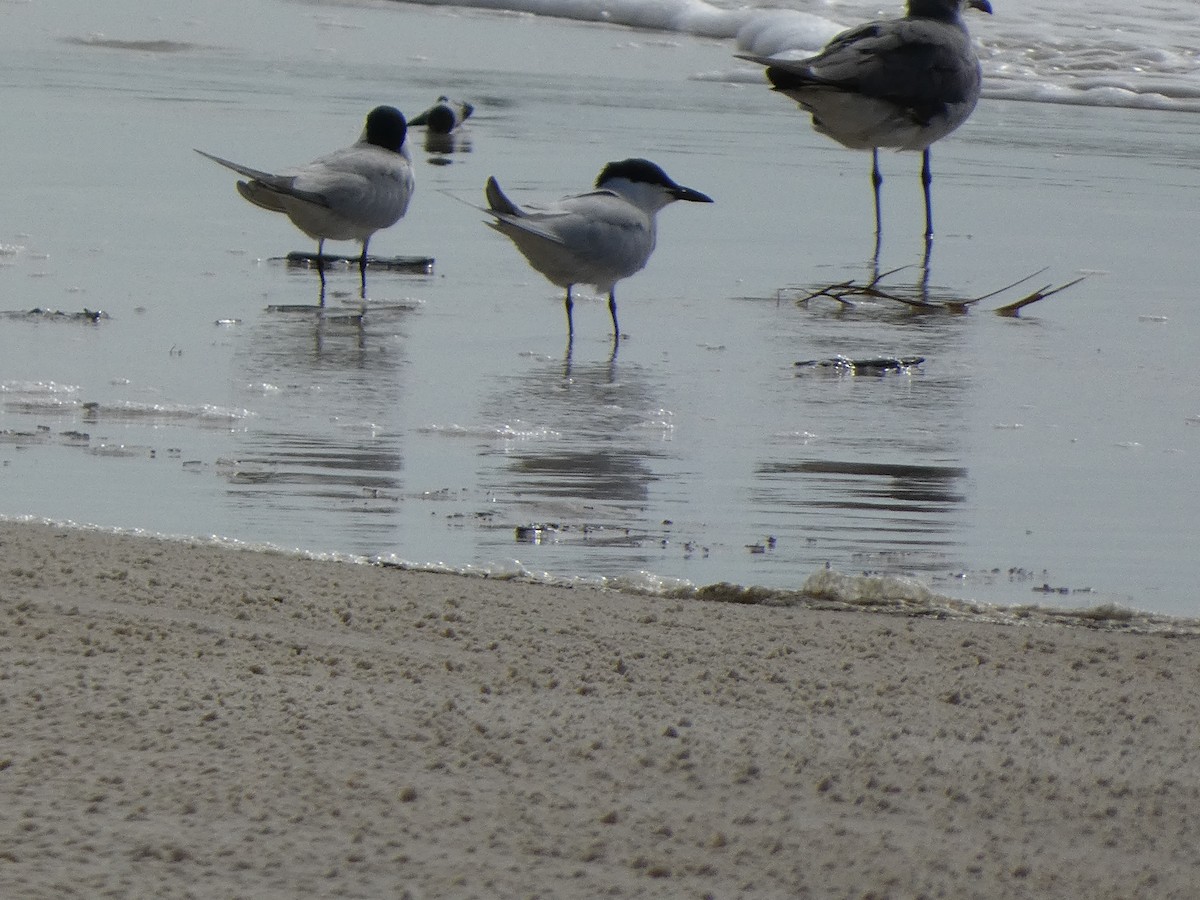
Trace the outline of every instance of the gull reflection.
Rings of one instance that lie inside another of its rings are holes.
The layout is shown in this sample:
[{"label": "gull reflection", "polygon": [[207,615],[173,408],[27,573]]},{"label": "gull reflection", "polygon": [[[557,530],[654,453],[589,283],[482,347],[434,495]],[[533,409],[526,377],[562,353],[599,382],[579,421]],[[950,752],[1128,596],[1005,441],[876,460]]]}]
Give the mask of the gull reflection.
[{"label": "gull reflection", "polygon": [[[796,408],[789,412],[799,420],[799,428],[780,432],[760,454],[754,469],[751,503],[779,527],[786,527],[788,562],[808,571],[830,562],[835,568],[937,572],[956,565],[956,556],[967,528],[966,514],[970,480],[961,422],[968,417],[973,387],[970,369],[945,365],[943,360],[960,357],[968,320],[960,316],[926,315],[911,306],[870,299],[868,305],[807,303],[800,311],[809,316],[805,330],[812,346],[835,348],[839,358],[871,360],[894,358],[914,364],[894,366],[804,366],[796,369]],[[916,290],[931,295],[924,266]],[[881,315],[889,329],[880,331]]]}]

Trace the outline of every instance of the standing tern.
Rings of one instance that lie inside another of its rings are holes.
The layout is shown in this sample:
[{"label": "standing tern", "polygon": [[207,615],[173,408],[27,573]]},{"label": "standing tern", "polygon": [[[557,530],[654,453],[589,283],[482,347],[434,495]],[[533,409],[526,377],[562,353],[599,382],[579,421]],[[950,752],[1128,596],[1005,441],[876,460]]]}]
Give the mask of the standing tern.
[{"label": "standing tern", "polygon": [[608,294],[615,343],[620,340],[614,284],[644,268],[656,244],[656,213],[676,200],[711,203],[712,198],[696,190],[676,184],[657,164],[638,158],[608,163],[597,177],[594,190],[542,206],[519,207],[504,194],[494,176],[489,178],[485,191],[490,213],[496,220],[487,224],[511,239],[530,265],[555,285],[566,288],[565,302],[569,341],[573,337],[572,286],[587,283]]},{"label": "standing tern", "polygon": [[391,106],[378,106],[368,114],[362,135],[354,145],[327,154],[304,166],[273,174],[250,168],[199,150],[195,151],[251,180],[237,182],[238,192],[251,203],[271,211],[285,213],[300,230],[318,242],[317,266],[323,290],[325,284],[323,249],[324,240],[358,240],[363,245],[359,262],[362,296],[366,297],[367,250],[370,238],[377,231],[391,226],[405,215],[414,187],[412,160],[405,141],[407,126],[403,115]]},{"label": "standing tern", "polygon": [[971,114],[980,95],[981,68],[961,13],[967,7],[991,14],[990,0],[909,0],[905,17],[869,22],[838,34],[815,56],[797,61],[747,55],[739,57],[767,66],[766,75],[775,89],[798,102],[812,117],[813,129],[852,149],[871,149],[873,157],[872,177],[877,237],[881,231],[879,147],[923,151],[922,180],[924,192],[927,240],[932,237],[930,146],[962,125]]}]

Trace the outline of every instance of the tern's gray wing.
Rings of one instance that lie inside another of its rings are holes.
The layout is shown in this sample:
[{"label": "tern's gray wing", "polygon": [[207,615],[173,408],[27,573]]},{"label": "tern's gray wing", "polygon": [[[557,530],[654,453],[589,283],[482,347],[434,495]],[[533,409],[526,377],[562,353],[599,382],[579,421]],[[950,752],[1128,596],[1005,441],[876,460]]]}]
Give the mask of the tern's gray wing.
[{"label": "tern's gray wing", "polygon": [[644,232],[653,218],[616,192],[603,188],[566,198],[548,211],[554,216],[563,216],[592,224],[599,228],[616,233],[625,232]]},{"label": "tern's gray wing", "polygon": [[325,197],[311,190],[298,189],[295,184],[296,178],[295,174],[285,174],[279,175],[255,169],[197,149],[195,152],[250,179],[250,182],[238,182],[238,191],[249,201],[269,210],[283,212],[284,208],[276,195],[292,196],[318,206],[329,207],[329,202]]},{"label": "tern's gray wing", "polygon": [[614,243],[623,243],[648,232],[648,216],[623,198],[610,190],[597,190],[568,197],[552,205],[521,208],[509,201],[511,211],[501,212],[494,208],[488,211],[505,225],[568,248],[582,256],[603,255],[611,250]]},{"label": "tern's gray wing", "polygon": [[495,210],[486,210],[498,221],[488,224],[504,233],[510,233],[516,231],[551,244],[564,245],[565,240],[543,224],[547,217],[543,215],[539,216],[515,215]]},{"label": "tern's gray wing", "polygon": [[292,172],[292,183],[286,190],[292,196],[317,203],[363,224],[373,224],[378,228],[391,226],[405,213],[414,187],[412,168],[409,159],[403,152],[398,153],[366,143],[357,144],[328,154]]},{"label": "tern's gray wing", "polygon": [[613,191],[602,189],[566,198],[553,206],[541,210],[529,209],[523,223],[532,221],[536,227],[553,235],[557,242],[569,248],[573,255],[593,271],[587,278],[581,278],[581,282],[604,285],[610,277],[614,280],[628,276],[644,266],[655,245],[655,219]]},{"label": "tern's gray wing", "polygon": [[655,219],[612,191],[602,189],[566,198],[552,205],[520,208],[509,202],[515,212],[488,211],[498,220],[490,224],[513,241],[532,266],[557,285],[592,284],[603,290],[610,290],[616,282],[643,268],[655,246]]}]

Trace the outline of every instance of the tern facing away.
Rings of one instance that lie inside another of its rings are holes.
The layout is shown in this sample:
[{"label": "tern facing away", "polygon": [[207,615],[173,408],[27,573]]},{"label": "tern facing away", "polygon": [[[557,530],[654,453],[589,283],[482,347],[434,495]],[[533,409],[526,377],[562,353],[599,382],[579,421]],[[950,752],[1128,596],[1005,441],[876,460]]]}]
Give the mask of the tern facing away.
[{"label": "tern facing away", "polygon": [[470,102],[452,100],[443,94],[433,106],[425,110],[410,120],[408,124],[413,127],[424,126],[431,132],[437,134],[448,134],[465,122],[472,114],[475,108]]},{"label": "tern facing away", "polygon": [[798,102],[812,117],[812,128],[851,149],[871,149],[873,157],[872,177],[877,237],[881,229],[879,147],[923,151],[922,180],[924,192],[927,240],[932,237],[930,146],[962,125],[971,114],[980,96],[981,68],[960,12],[967,7],[991,14],[990,0],[909,0],[905,17],[869,22],[838,34],[815,56],[797,61],[745,55],[740,57],[767,66],[766,75],[775,89]]},{"label": "tern facing away", "polygon": [[264,209],[285,213],[300,230],[318,242],[317,268],[324,288],[323,244],[325,240],[358,240],[363,245],[359,263],[362,297],[366,297],[367,247],[374,232],[391,226],[405,215],[415,185],[411,157],[405,142],[407,127],[403,114],[391,106],[378,106],[368,114],[362,135],[355,144],[320,157],[311,163],[276,174],[262,172],[196,149],[200,154],[248,178],[237,183],[238,192],[248,201]]},{"label": "tern facing away", "polygon": [[594,190],[542,206],[519,207],[504,194],[494,176],[488,179],[485,191],[490,213],[496,220],[487,224],[511,239],[530,265],[555,285],[566,288],[565,302],[569,342],[573,336],[572,289],[575,284],[590,284],[608,295],[614,343],[620,340],[614,284],[644,268],[656,244],[656,213],[676,200],[711,203],[712,198],[696,190],[676,184],[657,164],[638,158],[608,163],[597,177]]}]

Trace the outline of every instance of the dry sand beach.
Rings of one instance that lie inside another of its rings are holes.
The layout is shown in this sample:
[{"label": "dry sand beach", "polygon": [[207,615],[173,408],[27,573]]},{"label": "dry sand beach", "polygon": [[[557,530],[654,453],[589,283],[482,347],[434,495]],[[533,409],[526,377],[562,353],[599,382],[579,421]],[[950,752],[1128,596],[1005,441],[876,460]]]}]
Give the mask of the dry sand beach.
[{"label": "dry sand beach", "polygon": [[1034,620],[1019,624],[669,599],[373,567],[33,524],[0,524],[0,722],[0,895],[7,897],[631,897],[1188,897],[1196,890],[1200,777],[1194,764],[1200,696],[1200,644],[1185,628],[1135,634]]}]

